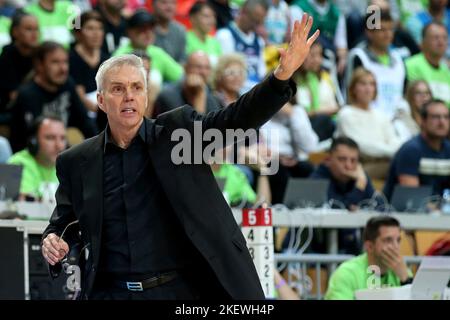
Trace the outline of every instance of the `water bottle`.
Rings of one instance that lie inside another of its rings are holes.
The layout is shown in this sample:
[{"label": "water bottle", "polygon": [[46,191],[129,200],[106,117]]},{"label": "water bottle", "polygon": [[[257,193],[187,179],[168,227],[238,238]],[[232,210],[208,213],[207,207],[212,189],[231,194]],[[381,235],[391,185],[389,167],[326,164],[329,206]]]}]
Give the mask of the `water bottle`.
[{"label": "water bottle", "polygon": [[441,208],[442,215],[443,214],[450,215],[450,189],[444,189],[442,197]]}]

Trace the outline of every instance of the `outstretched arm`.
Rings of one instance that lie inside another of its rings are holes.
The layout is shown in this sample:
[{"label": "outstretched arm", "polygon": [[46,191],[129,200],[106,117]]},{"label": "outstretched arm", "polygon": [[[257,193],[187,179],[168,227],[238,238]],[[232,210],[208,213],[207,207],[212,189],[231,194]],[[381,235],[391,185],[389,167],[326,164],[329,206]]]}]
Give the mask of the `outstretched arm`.
[{"label": "outstretched arm", "polygon": [[185,106],[159,116],[157,121],[174,130],[181,127],[188,127],[189,131],[193,131],[193,121],[202,121],[202,128],[203,132],[210,128],[217,129],[223,132],[227,129],[241,129],[246,130],[252,128],[257,129],[274,116],[291,97],[295,93],[296,87],[290,78],[298,68],[302,65],[310,50],[310,48],[319,35],[319,31],[317,31],[308,39],[308,35],[312,26],[312,17],[304,14],[301,21],[296,21],[292,32],[291,41],[287,49],[280,49],[280,59],[279,64],[273,73],[247,93],[243,95],[236,101],[227,107],[215,112],[208,113],[207,115],[200,115],[192,108]]}]

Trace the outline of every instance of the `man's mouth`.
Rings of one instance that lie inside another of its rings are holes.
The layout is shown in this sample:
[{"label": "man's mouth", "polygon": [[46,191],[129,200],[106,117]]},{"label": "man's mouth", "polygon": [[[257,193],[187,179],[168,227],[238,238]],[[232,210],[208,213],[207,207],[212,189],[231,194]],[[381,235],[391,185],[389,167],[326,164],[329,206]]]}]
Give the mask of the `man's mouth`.
[{"label": "man's mouth", "polygon": [[121,113],[128,113],[128,114],[136,112],[136,109],[132,108],[125,108],[121,110]]}]

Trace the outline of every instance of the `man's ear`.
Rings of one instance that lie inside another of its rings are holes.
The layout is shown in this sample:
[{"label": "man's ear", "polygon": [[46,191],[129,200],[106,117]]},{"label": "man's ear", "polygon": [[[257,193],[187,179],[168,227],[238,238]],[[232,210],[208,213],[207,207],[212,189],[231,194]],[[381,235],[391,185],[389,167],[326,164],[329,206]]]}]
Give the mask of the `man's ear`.
[{"label": "man's ear", "polygon": [[374,248],[374,243],[371,241],[368,240],[364,242],[364,247],[366,251],[366,252],[370,253],[373,252]]},{"label": "man's ear", "polygon": [[104,109],[104,104],[103,106],[104,101],[104,98],[102,93],[101,92],[97,92],[97,102],[98,106],[102,111],[106,113]]}]

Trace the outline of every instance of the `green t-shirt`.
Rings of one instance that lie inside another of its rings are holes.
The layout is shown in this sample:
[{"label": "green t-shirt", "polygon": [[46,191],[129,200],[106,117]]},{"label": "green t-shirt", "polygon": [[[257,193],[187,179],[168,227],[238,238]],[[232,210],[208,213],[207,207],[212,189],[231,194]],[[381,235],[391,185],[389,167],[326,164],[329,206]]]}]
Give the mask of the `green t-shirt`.
[{"label": "green t-shirt", "polygon": [[[371,279],[375,276],[368,268],[368,257],[366,252],[360,255],[342,263],[332,275],[329,281],[328,289],[325,296],[325,300],[351,300],[355,299],[354,291],[368,288],[368,283],[371,283]],[[381,287],[396,287],[401,286],[400,278],[390,269],[385,275],[381,276],[380,281]]]},{"label": "green t-shirt", "polygon": [[27,12],[34,15],[38,20],[40,31],[40,41],[44,41],[49,40],[57,42],[68,48],[72,40],[71,29],[73,28],[72,24],[75,17],[77,17],[80,13],[75,5],[68,1],[62,0],[55,1],[54,10],[51,12],[42,8],[37,1],[28,5],[23,9]]},{"label": "green t-shirt", "polygon": [[[151,59],[151,66],[152,70],[156,70],[160,73],[162,78],[164,82],[171,82],[178,81],[182,76],[184,71],[181,65],[176,62],[173,58],[162,49],[153,45],[148,46],[146,51]],[[114,56],[133,53],[134,50],[130,42],[118,48],[113,54]]]},{"label": "green t-shirt", "polygon": [[1,54],[2,50],[3,47],[11,42],[9,30],[10,29],[11,21],[8,17],[2,16],[0,16],[0,52]]},{"label": "green t-shirt", "polygon": [[390,58],[389,54],[382,54],[384,55],[380,55],[377,57],[380,64],[387,66],[391,65],[390,64]]},{"label": "green t-shirt", "polygon": [[36,197],[42,197],[43,186],[47,183],[57,184],[59,183],[57,178],[55,166],[51,167],[45,167],[39,164],[26,148],[12,155],[8,161],[11,164],[22,165],[23,167],[21,183],[20,189],[20,193],[32,195]]},{"label": "green t-shirt", "polygon": [[406,67],[408,81],[425,80],[429,85],[431,89],[433,97],[445,101],[450,108],[450,68],[442,61],[438,69],[429,64],[422,52],[407,59],[405,63]]},{"label": "green t-shirt", "polygon": [[256,200],[256,195],[254,191],[248,181],[244,173],[239,170],[238,168],[231,164],[221,164],[219,171],[213,171],[215,177],[225,179],[224,192],[230,204],[238,204],[244,200],[253,204]]},{"label": "green t-shirt", "polygon": [[207,36],[205,41],[203,41],[199,38],[197,36],[193,31],[188,31],[186,35],[186,54],[188,55],[194,52],[198,51],[202,51],[206,53],[210,58],[212,64],[215,65],[219,56],[222,54],[222,49],[219,41],[215,38],[209,35]]}]

